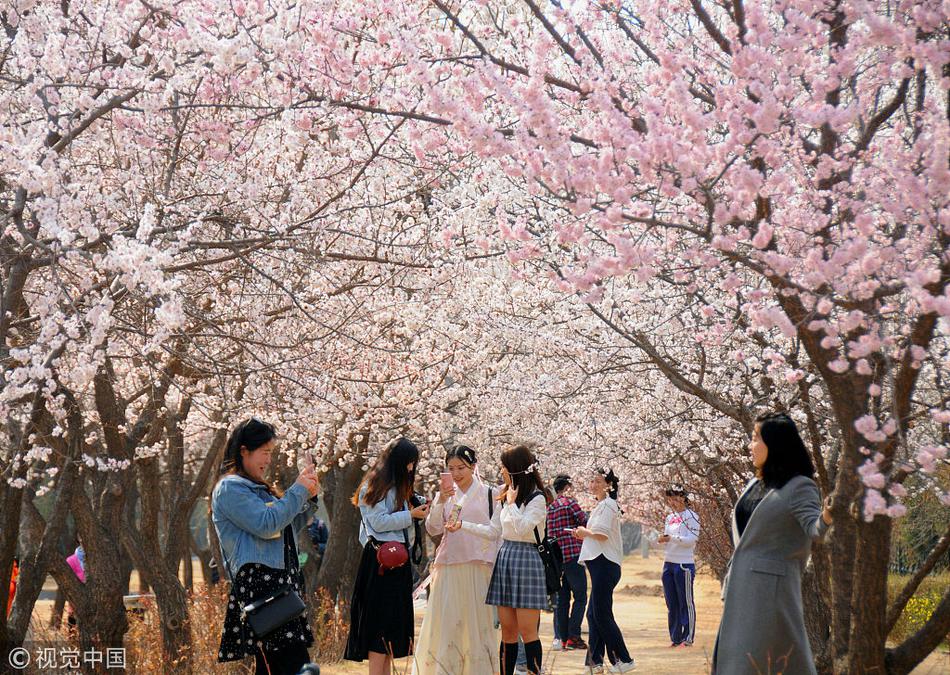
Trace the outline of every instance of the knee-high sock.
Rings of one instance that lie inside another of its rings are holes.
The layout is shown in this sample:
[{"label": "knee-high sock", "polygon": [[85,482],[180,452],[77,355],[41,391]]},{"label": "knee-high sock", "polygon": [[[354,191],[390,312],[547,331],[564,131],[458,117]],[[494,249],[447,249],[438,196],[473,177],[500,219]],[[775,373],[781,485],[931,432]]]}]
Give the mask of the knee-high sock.
[{"label": "knee-high sock", "polygon": [[540,640],[536,640],[535,642],[525,643],[525,651],[527,663],[528,672],[536,675],[541,673],[542,659],[542,645]]},{"label": "knee-high sock", "polygon": [[502,641],[499,647],[499,663],[501,675],[513,675],[516,666],[518,654],[518,643],[506,643]]}]

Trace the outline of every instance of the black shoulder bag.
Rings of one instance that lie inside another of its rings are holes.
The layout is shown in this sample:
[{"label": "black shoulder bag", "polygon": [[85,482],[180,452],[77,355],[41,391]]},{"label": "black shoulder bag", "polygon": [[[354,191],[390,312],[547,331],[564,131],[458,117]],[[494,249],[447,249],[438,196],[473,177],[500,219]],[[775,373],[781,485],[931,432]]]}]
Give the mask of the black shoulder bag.
[{"label": "black shoulder bag", "polygon": [[[556,538],[547,534],[542,541],[536,526],[534,532],[536,547],[544,566],[546,590],[549,595],[559,593],[562,583],[563,555]],[[539,490],[532,495],[529,502],[538,495],[544,495]]]},{"label": "black shoulder bag", "polygon": [[[279,588],[271,595],[260,599],[243,607],[242,612],[242,617],[257,638],[262,639],[293,620],[303,615],[306,609],[304,602],[289,583]],[[285,569],[288,575],[292,572],[287,553],[289,548],[287,538],[291,533],[291,525],[284,529]],[[228,565],[228,572],[233,584],[234,578]]]}]

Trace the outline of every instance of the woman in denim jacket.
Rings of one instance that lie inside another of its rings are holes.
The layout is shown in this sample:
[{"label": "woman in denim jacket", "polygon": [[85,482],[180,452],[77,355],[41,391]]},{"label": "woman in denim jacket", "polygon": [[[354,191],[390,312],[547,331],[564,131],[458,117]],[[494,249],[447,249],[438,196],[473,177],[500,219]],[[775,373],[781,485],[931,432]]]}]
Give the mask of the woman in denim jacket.
[{"label": "woman in denim jacket", "polygon": [[361,513],[360,542],[364,548],[357,574],[351,601],[351,623],[344,659],[356,661],[369,660],[369,675],[389,675],[392,670],[392,660],[412,653],[414,622],[412,599],[412,570],[409,562],[397,568],[381,570],[377,557],[378,548],[388,542],[402,542],[408,550],[413,534],[413,519],[425,519],[428,512],[428,503],[411,509],[408,501],[412,495],[419,450],[409,439],[399,438],[389,443],[364,478],[352,500]]},{"label": "woman in denim jacket", "polygon": [[312,466],[305,469],[284,495],[276,486],[266,484],[264,477],[276,446],[276,432],[271,424],[252,418],[235,428],[229,439],[222,468],[223,475],[215,487],[212,497],[212,518],[220,543],[226,572],[231,584],[218,660],[224,662],[255,656],[257,675],[294,675],[310,660],[307,648],[314,639],[304,617],[295,619],[259,641],[242,619],[241,608],[290,585],[302,598],[304,593],[297,557],[296,533],[305,528],[319,489],[319,483]]}]

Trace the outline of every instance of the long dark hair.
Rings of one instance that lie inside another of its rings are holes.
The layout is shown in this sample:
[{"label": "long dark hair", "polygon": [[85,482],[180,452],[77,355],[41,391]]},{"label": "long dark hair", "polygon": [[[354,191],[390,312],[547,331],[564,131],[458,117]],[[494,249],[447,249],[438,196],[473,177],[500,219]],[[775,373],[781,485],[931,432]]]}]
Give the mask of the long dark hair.
[{"label": "long dark hair", "polygon": [[618,498],[619,484],[619,477],[617,477],[611,469],[599,468],[596,472],[604,477],[608,485],[608,495],[615,500]]},{"label": "long dark hair", "polygon": [[468,446],[464,445],[456,445],[447,452],[445,459],[446,466],[451,459],[456,458],[460,460],[469,466],[476,464],[476,458],[475,451]]},{"label": "long dark hair", "polygon": [[760,435],[768,450],[766,460],[760,471],[760,477],[768,488],[780,489],[792,478],[799,475],[813,478],[815,471],[813,462],[794,422],[786,413],[769,413],[758,416],[755,421],[760,427]]},{"label": "long dark hair", "polygon": [[220,476],[235,474],[264,485],[272,492],[280,492],[275,486],[262,483],[248,475],[243,465],[242,448],[252,452],[276,438],[276,431],[274,425],[254,417],[252,417],[238,424],[232,431],[229,437],[220,469]]},{"label": "long dark hair", "polygon": [[[395,486],[397,494],[397,504],[407,501],[412,494],[419,457],[419,451],[416,445],[403,436],[392,441],[383,449],[372,468],[367,472],[352,498],[352,502],[356,507],[362,503],[372,506],[383,500],[389,489]],[[360,491],[366,486],[366,494],[360,500]],[[408,472],[407,467],[411,462],[414,468]]]},{"label": "long dark hair", "polygon": [[[552,497],[546,489],[537,466],[537,461],[531,450],[523,445],[518,445],[505,450],[501,455],[501,463],[508,472],[513,486],[518,490],[516,504],[520,506],[525,504],[529,501],[536,490],[541,491],[547,504],[552,501]],[[499,500],[503,499],[507,492],[507,487],[501,493]]]}]

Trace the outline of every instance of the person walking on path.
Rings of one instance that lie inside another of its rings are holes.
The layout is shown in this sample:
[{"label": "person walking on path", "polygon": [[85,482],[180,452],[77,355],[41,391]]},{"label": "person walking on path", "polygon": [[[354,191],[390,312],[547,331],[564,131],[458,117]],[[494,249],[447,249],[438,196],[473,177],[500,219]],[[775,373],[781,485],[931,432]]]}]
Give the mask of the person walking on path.
[{"label": "person walking on path", "polygon": [[589,517],[587,525],[573,529],[574,536],[583,542],[578,561],[585,563],[591,576],[591,595],[587,613],[589,648],[586,664],[592,673],[604,673],[603,661],[605,654],[612,665],[608,672],[615,673],[624,673],[635,669],[635,662],[629,653],[621,631],[613,615],[613,592],[621,577],[621,565],[623,557],[620,523],[621,510],[617,502],[619,480],[612,471],[600,469],[591,478],[590,490],[597,502]]},{"label": "person walking on path", "polygon": [[256,637],[244,618],[241,608],[290,588],[303,599],[305,591],[298,564],[297,538],[305,529],[311,517],[319,489],[319,483],[312,465],[303,470],[286,493],[264,480],[276,449],[276,433],[273,425],[252,417],[236,427],[229,438],[222,467],[223,473],[212,493],[212,522],[218,535],[227,576],[231,583],[218,656],[220,663],[255,656],[256,675],[294,675],[310,660],[308,648],[315,640],[305,615],[292,620],[266,636]]},{"label": "person walking on path", "polygon": [[425,521],[427,532],[433,536],[443,535],[432,565],[432,578],[426,611],[415,651],[412,671],[414,675],[488,675],[498,672],[495,650],[498,638],[493,610],[485,601],[500,539],[500,529],[492,526],[496,505],[493,490],[478,478],[475,451],[460,444],[451,449],[446,457],[447,479],[451,479],[451,485],[440,491]]},{"label": "person walking on path", "polygon": [[[352,499],[361,512],[359,539],[363,549],[351,598],[349,634],[344,654],[345,659],[355,661],[369,660],[369,675],[390,675],[394,660],[413,653],[414,615],[412,600],[412,568],[408,550],[414,535],[413,520],[423,520],[429,513],[429,504],[410,506],[419,454],[417,446],[406,438],[398,438],[388,444],[365,476]],[[381,565],[380,556],[385,562],[387,553],[395,555],[404,546],[402,564],[390,567]]]},{"label": "person walking on path", "polygon": [[774,413],[757,417],[749,449],[757,475],[746,487],[734,508],[732,525],[734,549],[723,584],[724,606],[713,655],[712,675],[753,675],[764,672],[780,672],[786,675],[815,675],[816,670],[805,627],[801,588],[801,576],[810,554],[812,542],[823,537],[832,522],[829,497],[823,505],[815,480],[813,463],[794,422],[786,413]]},{"label": "person walking on path", "polygon": [[546,521],[548,535],[556,537],[563,556],[563,566],[562,585],[557,597],[554,615],[554,642],[551,649],[588,649],[581,635],[581,627],[587,604],[587,571],[578,561],[582,542],[573,536],[571,530],[587,524],[587,516],[573,496],[573,487],[569,476],[561,473],[553,480],[553,487],[558,497],[548,506]]},{"label": "person walking on path", "polygon": [[663,533],[657,541],[665,545],[665,551],[662,581],[668,613],[668,623],[671,640],[671,647],[692,646],[695,634],[696,616],[694,597],[695,562],[694,551],[700,531],[700,522],[695,512],[688,508],[689,501],[685,489],[671,488],[665,492],[666,501],[673,512],[667,516]]}]

